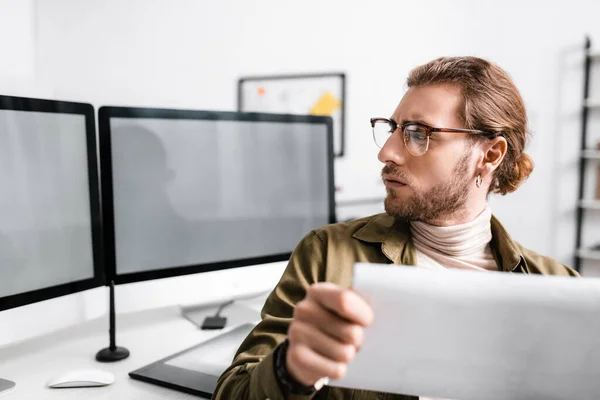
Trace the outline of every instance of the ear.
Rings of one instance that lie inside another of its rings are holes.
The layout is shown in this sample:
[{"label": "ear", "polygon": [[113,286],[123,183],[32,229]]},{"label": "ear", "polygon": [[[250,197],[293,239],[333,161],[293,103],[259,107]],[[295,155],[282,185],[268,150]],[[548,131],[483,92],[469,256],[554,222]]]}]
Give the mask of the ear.
[{"label": "ear", "polygon": [[499,136],[489,141],[482,145],[483,155],[479,162],[477,170],[484,180],[491,177],[493,173],[499,166],[506,154],[507,150],[507,140],[503,137]]}]

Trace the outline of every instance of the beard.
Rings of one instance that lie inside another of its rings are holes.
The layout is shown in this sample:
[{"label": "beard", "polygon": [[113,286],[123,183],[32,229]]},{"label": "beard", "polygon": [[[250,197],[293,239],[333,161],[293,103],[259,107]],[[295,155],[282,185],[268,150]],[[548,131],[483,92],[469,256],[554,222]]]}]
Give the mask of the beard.
[{"label": "beard", "polygon": [[413,181],[410,180],[407,174],[394,164],[386,165],[382,170],[382,174],[390,175],[408,183],[413,190],[408,199],[404,196],[400,197],[394,189],[387,189],[387,196],[384,203],[386,214],[406,221],[420,221],[430,223],[458,213],[465,208],[472,182],[469,178],[469,152],[466,152],[453,169],[452,178],[443,183],[439,184],[424,192],[418,192],[412,185]]}]

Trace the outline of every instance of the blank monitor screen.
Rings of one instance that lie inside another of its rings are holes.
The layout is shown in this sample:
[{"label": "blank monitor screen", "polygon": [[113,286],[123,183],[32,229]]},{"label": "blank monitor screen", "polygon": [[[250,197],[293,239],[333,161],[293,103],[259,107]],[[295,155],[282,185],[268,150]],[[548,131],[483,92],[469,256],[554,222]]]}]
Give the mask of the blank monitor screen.
[{"label": "blank monitor screen", "polygon": [[[333,210],[332,130],[330,118],[322,117],[165,110],[133,109],[102,107],[100,111],[101,144],[110,139],[110,166],[112,178],[112,197],[104,202],[113,202],[114,245],[117,276],[121,276],[185,266],[204,266],[204,271],[211,264],[289,254],[301,238],[312,230],[332,222]],[[101,155],[104,178],[106,153],[102,150]],[[145,280],[157,276],[146,275]]]},{"label": "blank monitor screen", "polygon": [[[99,245],[99,213],[97,179],[93,109],[90,105],[0,96],[0,221],[0,309],[13,307],[100,285],[100,276],[96,269],[94,244]],[[87,168],[91,160],[92,172]],[[88,155],[88,145],[93,152]]]}]

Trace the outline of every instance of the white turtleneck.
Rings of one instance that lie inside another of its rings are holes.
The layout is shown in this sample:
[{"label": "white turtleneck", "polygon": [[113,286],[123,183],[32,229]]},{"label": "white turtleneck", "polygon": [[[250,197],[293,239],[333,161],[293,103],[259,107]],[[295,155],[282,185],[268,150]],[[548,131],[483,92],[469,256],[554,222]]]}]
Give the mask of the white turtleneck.
[{"label": "white turtleneck", "polygon": [[415,221],[411,222],[411,232],[417,255],[417,265],[424,268],[433,269],[458,268],[476,270],[497,270],[497,265],[493,257],[490,244],[492,238],[491,229],[491,211],[487,205],[483,212],[471,222],[452,226],[434,226],[423,222]]},{"label": "white turtleneck", "polygon": [[[497,266],[491,251],[490,242],[492,238],[491,229],[491,211],[487,205],[483,212],[472,221],[464,224],[440,227],[417,221],[411,222],[411,232],[417,255],[417,266],[434,270],[450,268],[458,268],[484,271],[489,270],[497,270]],[[420,397],[420,400],[444,400],[425,397]]]}]

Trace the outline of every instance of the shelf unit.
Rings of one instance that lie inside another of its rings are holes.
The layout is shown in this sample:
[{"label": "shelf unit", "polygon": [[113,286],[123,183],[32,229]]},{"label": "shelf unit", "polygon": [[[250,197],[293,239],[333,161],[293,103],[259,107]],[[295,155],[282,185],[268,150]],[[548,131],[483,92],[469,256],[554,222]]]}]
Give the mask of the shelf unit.
[{"label": "shelf unit", "polygon": [[591,68],[593,63],[600,63],[600,53],[591,51],[591,41],[589,37],[585,38],[584,83],[583,103],[581,114],[582,121],[581,128],[581,150],[579,160],[578,206],[576,212],[576,245],[574,269],[580,272],[582,260],[589,260],[600,261],[600,249],[586,249],[582,248],[583,217],[586,212],[592,212],[595,210],[600,210],[600,200],[584,199],[585,189],[585,176],[586,166],[592,162],[597,166],[596,162],[600,161],[600,150],[588,148],[588,115],[591,110],[600,110],[600,98],[596,97],[590,97],[590,76]]},{"label": "shelf unit", "polygon": [[581,200],[579,204],[583,209],[594,210],[600,210],[600,200]]},{"label": "shelf unit", "polygon": [[[585,101],[585,106],[587,106],[587,108],[600,108],[600,98],[590,98]],[[598,58],[597,61],[600,61],[600,58]]]},{"label": "shelf unit", "polygon": [[582,158],[586,159],[595,160],[600,160],[600,151],[596,150],[588,149],[586,149],[582,151]]},{"label": "shelf unit", "polygon": [[600,250],[588,250],[584,249],[578,251],[578,257],[583,260],[589,260],[600,261]]}]

